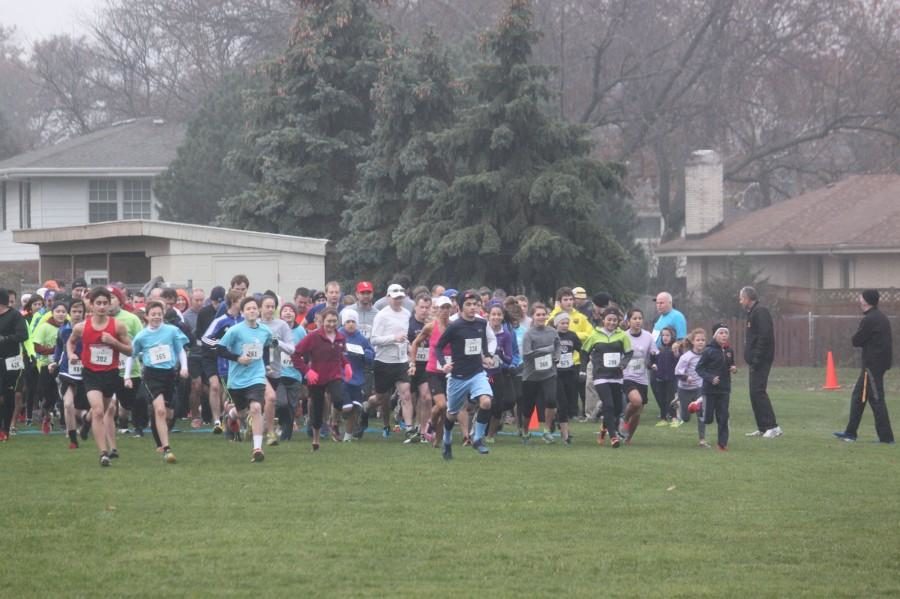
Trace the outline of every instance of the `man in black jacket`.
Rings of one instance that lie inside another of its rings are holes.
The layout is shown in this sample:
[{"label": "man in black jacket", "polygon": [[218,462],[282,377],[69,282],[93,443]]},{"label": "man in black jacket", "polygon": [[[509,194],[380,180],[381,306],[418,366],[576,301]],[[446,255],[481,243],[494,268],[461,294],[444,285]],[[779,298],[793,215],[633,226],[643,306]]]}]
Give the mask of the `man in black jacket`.
[{"label": "man in black jacket", "polygon": [[29,337],[25,319],[13,308],[9,306],[9,293],[4,289],[0,289],[0,442],[6,441],[13,421],[15,397],[15,385],[23,369],[23,363],[21,353],[21,344]]},{"label": "man in black jacket", "polygon": [[857,433],[866,402],[870,404],[874,416],[876,430],[880,442],[894,444],[894,438],[885,401],[883,380],[885,372],[892,366],[892,337],[889,319],[877,307],[880,299],[879,292],[874,289],[868,289],[862,292],[859,301],[864,314],[857,331],[852,338],[852,346],[862,348],[862,370],[851,396],[850,416],[845,431],[833,433],[836,437],[849,442],[856,441]]},{"label": "man in black jacket", "polygon": [[778,424],[767,391],[768,378],[774,359],[774,328],[772,318],[768,310],[760,305],[757,290],[748,286],[741,289],[738,300],[747,313],[744,357],[749,367],[749,390],[751,405],[757,425],[757,429],[745,435],[751,437],[776,438],[784,433]]}]

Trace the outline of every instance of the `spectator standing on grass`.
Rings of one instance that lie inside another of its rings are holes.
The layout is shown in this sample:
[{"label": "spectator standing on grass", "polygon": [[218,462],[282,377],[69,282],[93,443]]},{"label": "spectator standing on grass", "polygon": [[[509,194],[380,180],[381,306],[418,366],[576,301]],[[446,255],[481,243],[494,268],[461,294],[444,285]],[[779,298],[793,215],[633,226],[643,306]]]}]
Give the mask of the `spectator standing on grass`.
[{"label": "spectator standing on grass", "polygon": [[744,356],[749,368],[749,390],[751,405],[757,425],[757,429],[745,435],[749,437],[775,438],[783,435],[782,428],[778,426],[767,390],[767,382],[774,358],[774,328],[772,318],[767,308],[760,305],[757,290],[748,286],[741,289],[738,300],[747,313],[747,321]]},{"label": "spectator standing on grass", "polygon": [[676,339],[683,339],[687,334],[687,324],[686,319],[683,313],[673,307],[673,299],[670,293],[663,291],[658,294],[655,301],[657,310],[659,315],[653,326],[652,334],[658,348],[661,344],[659,337],[663,329],[668,326],[674,329],[676,334]]},{"label": "spectator standing on grass", "polygon": [[875,421],[876,432],[881,443],[894,444],[894,439],[884,395],[884,374],[890,369],[892,362],[892,336],[889,319],[878,308],[880,296],[876,289],[867,289],[859,296],[859,302],[864,314],[857,331],[852,338],[852,346],[862,348],[862,370],[851,395],[850,416],[845,431],[833,433],[836,437],[849,442],[856,441],[857,432],[866,403],[870,404]]},{"label": "spectator standing on grass", "polygon": [[719,451],[727,451],[729,436],[729,414],[731,383],[731,375],[736,372],[733,353],[729,345],[730,331],[723,322],[713,326],[712,339],[704,349],[696,365],[696,373],[703,381],[702,386],[705,403],[703,417],[706,425],[717,422],[717,447]]}]

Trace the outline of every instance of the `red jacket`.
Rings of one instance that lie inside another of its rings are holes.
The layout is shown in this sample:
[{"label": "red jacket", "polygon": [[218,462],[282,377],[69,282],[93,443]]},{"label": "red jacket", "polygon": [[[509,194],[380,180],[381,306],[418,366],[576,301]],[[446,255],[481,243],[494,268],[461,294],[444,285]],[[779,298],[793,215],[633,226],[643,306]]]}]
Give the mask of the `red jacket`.
[{"label": "red jacket", "polygon": [[326,336],[324,329],[318,329],[308,334],[296,345],[292,360],[295,367],[305,376],[311,368],[318,374],[317,386],[322,386],[334,380],[342,380],[344,368],[349,362],[345,355],[346,347],[345,338],[340,332],[336,332],[334,342]]}]

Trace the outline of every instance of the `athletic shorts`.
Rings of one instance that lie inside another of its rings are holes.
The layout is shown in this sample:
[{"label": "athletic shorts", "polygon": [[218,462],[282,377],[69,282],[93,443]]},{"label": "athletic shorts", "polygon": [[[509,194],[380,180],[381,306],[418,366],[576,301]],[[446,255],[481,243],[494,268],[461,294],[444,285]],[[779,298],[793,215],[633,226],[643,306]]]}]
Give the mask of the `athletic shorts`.
[{"label": "athletic shorts", "polygon": [[414,391],[418,390],[419,386],[424,383],[428,383],[429,379],[429,374],[426,369],[426,363],[416,362],[416,369],[414,375],[412,376],[411,383]]},{"label": "athletic shorts", "polygon": [[83,367],[82,376],[85,392],[100,391],[104,397],[111,397],[120,393],[123,389],[122,380],[119,374],[118,370],[102,371],[96,372]]},{"label": "athletic shorts", "polygon": [[486,395],[493,398],[493,391],[485,372],[481,371],[466,379],[463,379],[451,377],[447,384],[447,391],[448,413],[455,414],[461,410],[467,400],[471,402],[476,403],[481,395]]},{"label": "athletic shorts", "polygon": [[200,378],[206,379],[203,370],[202,357],[195,355],[188,355],[188,371],[191,379]]},{"label": "athletic shorts", "polygon": [[648,403],[648,385],[639,383],[625,379],[623,382],[623,391],[626,397],[626,398],[632,390],[637,390],[641,396],[642,404],[645,405]]},{"label": "athletic shorts", "polygon": [[375,392],[380,394],[393,392],[394,388],[397,383],[409,382],[408,367],[408,363],[404,363],[394,364],[375,361],[374,366],[374,388]]},{"label": "athletic shorts", "polygon": [[[133,409],[138,392],[141,388],[141,378],[131,378],[132,386],[130,389],[121,384],[120,388],[116,395],[117,400],[122,408],[129,410]],[[123,383],[124,383],[124,379],[120,379]]]},{"label": "athletic shorts", "polygon": [[73,389],[74,401],[74,407],[78,410],[89,410],[90,406],[86,394],[83,381],[70,378],[65,374],[61,373],[58,378],[60,390],[60,396],[64,396],[69,389]]},{"label": "athletic shorts", "polygon": [[274,378],[267,376],[266,379],[270,386],[272,387],[273,391],[277,391],[278,388],[280,383],[280,378]]},{"label": "athletic shorts", "polygon": [[265,389],[265,384],[256,384],[249,387],[237,389],[233,388],[228,389],[231,400],[237,409],[241,411],[249,408],[250,402],[264,403]]},{"label": "athletic shorts", "polygon": [[174,409],[174,397],[176,384],[177,374],[174,369],[161,369],[148,367],[144,367],[142,379],[143,390],[146,394],[148,403],[152,403],[159,395],[163,395],[163,400],[166,408],[170,409]]},{"label": "athletic shorts", "polygon": [[428,372],[428,382],[432,397],[436,395],[442,395],[446,396],[447,384],[447,374],[439,374]]},{"label": "athletic shorts", "polygon": [[342,409],[349,409],[357,406],[361,408],[363,400],[363,385],[351,385],[345,382],[343,384],[343,404]]},{"label": "athletic shorts", "polygon": [[212,377],[219,376],[217,358],[213,355],[204,354],[200,359],[201,375],[207,381]]}]

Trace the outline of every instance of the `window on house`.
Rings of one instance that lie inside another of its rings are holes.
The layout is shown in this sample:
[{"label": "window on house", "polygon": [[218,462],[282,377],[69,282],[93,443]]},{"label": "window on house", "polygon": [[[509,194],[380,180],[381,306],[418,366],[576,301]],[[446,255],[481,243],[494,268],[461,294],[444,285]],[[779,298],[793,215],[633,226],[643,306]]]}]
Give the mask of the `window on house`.
[{"label": "window on house", "polygon": [[5,180],[0,183],[0,230],[4,231],[7,230],[7,184]]},{"label": "window on house", "polygon": [[848,257],[842,257],[840,261],[840,280],[841,288],[847,289],[851,287],[851,278],[852,258]]},{"label": "window on house", "polygon": [[93,223],[118,220],[117,184],[116,180],[102,180],[91,180],[89,183],[89,222]]},{"label": "window on house", "polygon": [[816,289],[824,289],[825,283],[825,272],[824,257],[818,256],[816,262]]},{"label": "window on house", "polygon": [[23,181],[19,183],[19,223],[20,229],[31,229],[31,188],[30,181]]},{"label": "window on house", "polygon": [[123,219],[151,219],[151,184],[149,180],[123,180]]}]

